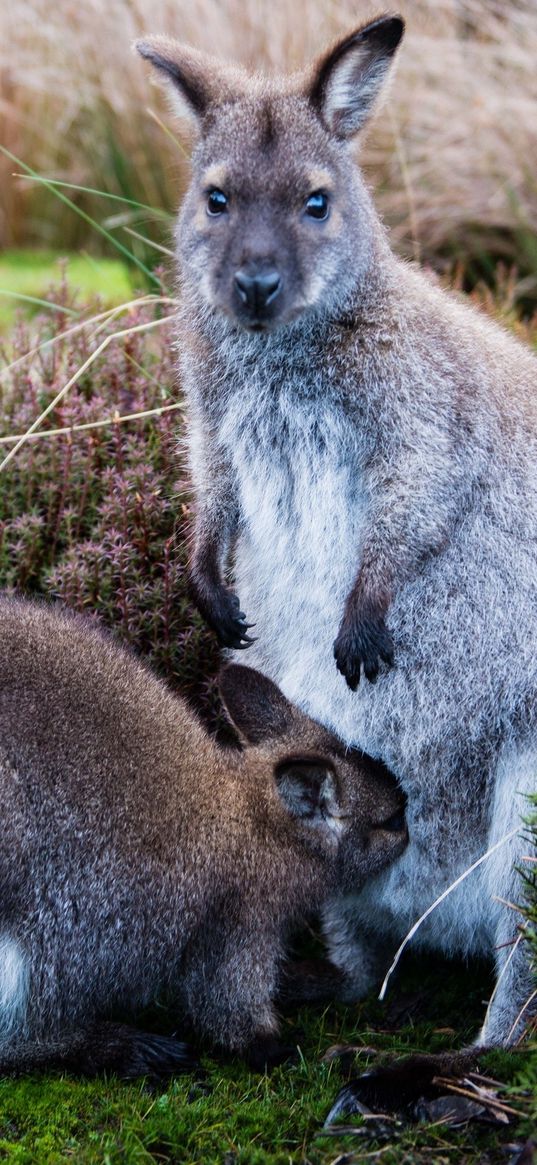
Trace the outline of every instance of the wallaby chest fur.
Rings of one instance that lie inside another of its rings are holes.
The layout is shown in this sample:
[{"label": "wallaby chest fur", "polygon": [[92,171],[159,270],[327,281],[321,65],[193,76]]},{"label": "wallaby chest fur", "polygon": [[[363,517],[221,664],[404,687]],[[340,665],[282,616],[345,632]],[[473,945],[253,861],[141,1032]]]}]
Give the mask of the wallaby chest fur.
[{"label": "wallaby chest fur", "polygon": [[[403,30],[399,18],[386,16],[357,31],[323,57],[306,77],[267,82],[236,75],[181,46],[156,38],[140,46],[193,112],[201,132],[177,231],[181,286],[178,349],[181,377],[189,407],[189,455],[198,506],[191,576],[198,605],[228,647],[249,646],[248,657],[310,715],[393,769],[408,795],[409,848],[370,894],[367,886],[329,916],[333,953],[361,991],[380,973],[371,951],[393,945],[451,881],[519,823],[537,776],[537,361],[523,344],[394,255],[346,144],[366,119]],[[507,959],[518,920],[499,900],[521,897],[513,864],[523,844],[521,837],[501,847],[433,914],[417,939],[451,952],[495,953],[502,976],[481,1038],[509,1042],[520,1032],[531,981],[522,951]],[[255,643],[223,579],[229,564],[241,609],[255,625]]]},{"label": "wallaby chest fur", "polygon": [[364,877],[398,854],[407,842],[399,792],[381,765],[346,752],[335,738],[292,707],[272,683],[251,669],[231,666],[222,675],[222,693],[245,744],[243,752],[218,747],[185,703],[128,652],[86,620],[55,608],[2,597],[0,601],[0,778],[2,813],[0,844],[0,1072],[56,1065],[91,1071],[107,1068],[129,1075],[189,1062],[183,1049],[102,1021],[114,1013],[167,997],[197,1030],[215,1043],[240,1050],[272,1040],[278,1028],[274,1004],[289,927],[355,881],[359,853]]}]

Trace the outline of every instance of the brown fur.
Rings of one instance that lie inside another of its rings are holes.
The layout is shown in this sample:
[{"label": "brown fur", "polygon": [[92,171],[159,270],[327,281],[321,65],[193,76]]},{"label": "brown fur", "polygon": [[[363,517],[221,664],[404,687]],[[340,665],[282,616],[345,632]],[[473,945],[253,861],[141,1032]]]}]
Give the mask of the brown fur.
[{"label": "brown fur", "polygon": [[244,742],[243,751],[223,749],[210,737],[189,708],[135,658],[87,620],[62,610],[4,597],[0,601],[0,774],[2,817],[0,837],[0,1072],[58,1065],[88,1072],[106,1068],[128,1075],[140,1072],[164,1073],[191,1062],[183,1045],[102,1022],[116,1008],[137,1007],[165,994],[211,1042],[242,1051],[255,1046],[258,1058],[271,1053],[278,1026],[274,1003],[288,928],[349,884],[379,869],[404,847],[406,836],[398,790],[381,765],[342,749],[336,739],[291,706],[274,685],[251,669],[231,666],[222,673],[222,695]]}]

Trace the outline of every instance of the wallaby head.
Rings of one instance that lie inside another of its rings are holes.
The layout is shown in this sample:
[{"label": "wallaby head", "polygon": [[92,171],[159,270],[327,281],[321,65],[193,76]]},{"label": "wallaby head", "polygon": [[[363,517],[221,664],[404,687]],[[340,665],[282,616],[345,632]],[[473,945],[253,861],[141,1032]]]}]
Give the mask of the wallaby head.
[{"label": "wallaby head", "polygon": [[352,156],[349,143],[368,121],[405,27],[399,16],[384,16],[356,30],[321,57],[307,74],[271,81],[236,70],[161,35],[137,42],[138,51],[161,72],[196,125],[199,137],[193,157],[192,180],[181,211],[178,236],[179,255],[184,274],[198,289],[206,306],[250,330],[267,330],[286,324],[315,309],[333,311],[371,263],[374,213],[367,191]]},{"label": "wallaby head", "polygon": [[277,686],[259,672],[233,663],[221,671],[220,691],[224,704],[244,746],[244,762],[249,772],[249,786],[259,814],[268,768],[272,777],[274,795],[279,799],[290,833],[296,833],[297,824],[303,826],[302,837],[315,849],[328,846],[337,850],[337,887],[342,891],[350,890],[394,860],[404,849],[408,839],[405,818],[405,799],[394,779],[383,764],[357,750],[344,748],[338,739],[288,701]]}]

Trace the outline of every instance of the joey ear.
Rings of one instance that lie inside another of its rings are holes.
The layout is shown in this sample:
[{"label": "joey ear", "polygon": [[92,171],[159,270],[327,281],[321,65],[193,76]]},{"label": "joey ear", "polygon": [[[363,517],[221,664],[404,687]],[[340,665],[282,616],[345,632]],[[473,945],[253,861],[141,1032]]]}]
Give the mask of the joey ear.
[{"label": "joey ear", "polygon": [[136,41],[134,46],[138,52],[156,68],[170,86],[176,107],[181,115],[186,114],[199,122],[206,114],[210,106],[231,99],[241,87],[241,70],[232,68],[221,61],[164,35],[155,35]]},{"label": "joey ear", "polygon": [[359,29],[339,43],[317,63],[308,90],[308,97],[330,132],[340,139],[345,139],[357,133],[369,118],[391,65],[391,60],[404,33],[404,20],[399,16],[383,16]]},{"label": "joey ear", "polygon": [[238,664],[229,664],[222,669],[219,676],[219,691],[225,707],[231,720],[243,741],[252,744],[259,744],[266,740],[282,737],[293,723],[294,717],[293,707],[280,690],[272,681],[254,669]]},{"label": "joey ear", "polygon": [[341,819],[335,776],[330,765],[322,760],[290,759],[277,766],[275,777],[278,790],[281,799],[291,815],[305,820],[311,825],[321,825],[338,833],[338,823]]}]

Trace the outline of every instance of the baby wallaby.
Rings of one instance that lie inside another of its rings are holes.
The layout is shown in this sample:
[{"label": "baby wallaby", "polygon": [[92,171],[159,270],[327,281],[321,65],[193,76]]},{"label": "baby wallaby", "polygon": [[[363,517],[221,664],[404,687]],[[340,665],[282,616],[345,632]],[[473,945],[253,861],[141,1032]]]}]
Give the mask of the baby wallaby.
[{"label": "baby wallaby", "polygon": [[91,1074],[107,1068],[127,1077],[142,1074],[162,1075],[192,1065],[184,1043],[105,1021],[115,1010],[140,1007],[163,995],[213,1044],[243,1052],[260,1064],[278,1055],[275,1001],[288,928],[342,890],[381,870],[407,844],[401,793],[381,765],[344,749],[334,737],[292,706],[271,682],[252,669],[231,665],[221,673],[221,696],[244,744],[243,751],[222,748],[207,732],[190,708],[124,648],[86,619],[57,608],[5,597],[0,598],[0,1031],[0,1074],[57,1066]]},{"label": "baby wallaby", "polygon": [[[417,940],[455,954],[487,953],[497,961],[498,982],[480,1039],[489,1044],[517,1041],[535,1004],[526,944],[517,941],[518,916],[504,904],[522,896],[516,868],[527,844],[516,832],[537,778],[537,369],[535,355],[516,338],[392,253],[351,147],[372,113],[403,33],[403,19],[390,14],[358,28],[329,49],[304,74],[288,77],[255,77],[163,37],[148,38],[139,45],[197,128],[191,181],[180,212],[176,242],[181,279],[178,354],[188,412],[190,464],[196,495],[196,527],[191,566],[192,589],[201,611],[227,647],[249,648],[249,660],[281,687],[287,697],[345,741],[384,761],[408,794],[409,847],[380,879],[331,913],[331,953],[354,981],[356,997],[380,981],[391,952],[424,910],[490,848],[493,855],[429,917]],[[239,601],[227,581],[231,563]],[[245,619],[255,621],[255,643]]]}]

